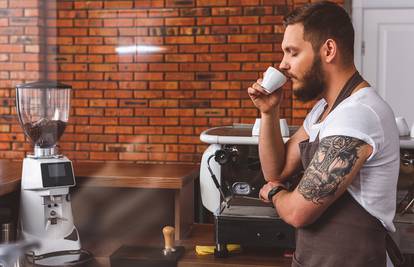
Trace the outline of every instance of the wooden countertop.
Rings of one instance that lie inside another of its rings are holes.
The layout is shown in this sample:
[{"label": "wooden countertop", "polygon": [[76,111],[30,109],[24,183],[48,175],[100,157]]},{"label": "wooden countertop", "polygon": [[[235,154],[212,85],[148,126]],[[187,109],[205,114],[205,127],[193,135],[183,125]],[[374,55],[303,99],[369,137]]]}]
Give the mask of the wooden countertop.
[{"label": "wooden countertop", "polygon": [[2,160],[0,160],[0,196],[19,190],[20,186],[21,174],[21,162],[14,162]]},{"label": "wooden countertop", "polygon": [[[242,253],[233,253],[226,258],[219,259],[214,257],[214,255],[206,255],[200,256],[195,253],[195,245],[214,245],[214,225],[210,224],[195,224],[189,237],[176,242],[176,245],[185,247],[185,253],[178,262],[177,267],[263,267],[267,266],[278,267],[291,267],[291,259],[285,257],[276,249],[263,248],[265,249],[255,248],[243,249]],[[99,240],[95,239],[92,243],[84,236],[84,248],[92,252],[95,258],[97,264],[94,266],[105,267],[110,267],[110,257],[121,245],[134,246],[146,245],[145,246],[162,248],[164,244],[162,238],[161,229],[157,232],[146,232],[147,236],[139,236],[131,237],[131,239],[122,241],[113,239],[109,240],[103,236]]]},{"label": "wooden countertop", "polygon": [[[107,163],[83,162],[81,163],[74,163],[73,166],[77,183],[82,186],[107,187],[141,188],[174,189],[180,189],[194,178],[190,174],[196,174],[198,170],[198,166],[194,165],[172,164],[144,164],[122,163]],[[16,162],[0,160],[0,196],[10,193],[19,189],[22,169],[22,162]]]}]

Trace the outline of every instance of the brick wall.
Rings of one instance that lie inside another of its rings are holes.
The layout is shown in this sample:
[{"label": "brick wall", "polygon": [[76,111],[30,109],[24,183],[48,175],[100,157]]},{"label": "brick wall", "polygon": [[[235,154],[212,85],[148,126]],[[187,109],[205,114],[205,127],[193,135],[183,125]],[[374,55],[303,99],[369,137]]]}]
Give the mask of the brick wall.
[{"label": "brick wall", "polygon": [[[246,90],[269,65],[278,65],[282,57],[280,46],[283,35],[282,19],[284,14],[295,6],[310,1],[298,0],[180,0],[70,1],[59,0],[56,6],[49,6],[48,21],[48,64],[49,76],[73,86],[72,110],[69,125],[60,143],[61,149],[72,160],[163,162],[198,162],[206,146],[199,141],[199,134],[207,128],[235,123],[253,123],[258,114],[247,95]],[[31,151],[31,146],[24,140],[17,122],[9,119],[14,113],[14,86],[16,82],[36,79],[30,71],[28,63],[12,59],[14,55],[27,56],[23,53],[36,52],[32,44],[20,44],[16,46],[13,37],[1,33],[0,42],[7,46],[6,50],[0,49],[0,58],[6,65],[0,64],[0,95],[3,105],[0,109],[0,155],[5,158],[22,158],[24,151]],[[310,107],[292,100],[290,84],[283,87],[282,116],[287,118],[290,124],[299,125]],[[22,7],[23,3],[30,5],[38,1],[0,1],[0,13],[9,10],[32,10],[28,7]],[[8,13],[5,19],[0,18],[0,32],[12,28],[13,22],[19,15]],[[132,48],[159,49],[155,52],[144,53],[140,50],[120,54],[117,49]],[[31,26],[19,25],[20,29]]]}]

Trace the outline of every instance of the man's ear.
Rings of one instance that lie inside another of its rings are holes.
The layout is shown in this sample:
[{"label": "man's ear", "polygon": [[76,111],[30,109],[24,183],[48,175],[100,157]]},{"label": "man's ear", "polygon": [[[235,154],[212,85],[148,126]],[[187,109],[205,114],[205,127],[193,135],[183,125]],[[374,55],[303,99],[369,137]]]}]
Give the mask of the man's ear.
[{"label": "man's ear", "polygon": [[332,62],[337,56],[338,51],[337,50],[337,46],[336,42],[332,39],[329,39],[325,41],[321,48],[321,54],[323,61],[325,61],[327,63],[332,63]]}]

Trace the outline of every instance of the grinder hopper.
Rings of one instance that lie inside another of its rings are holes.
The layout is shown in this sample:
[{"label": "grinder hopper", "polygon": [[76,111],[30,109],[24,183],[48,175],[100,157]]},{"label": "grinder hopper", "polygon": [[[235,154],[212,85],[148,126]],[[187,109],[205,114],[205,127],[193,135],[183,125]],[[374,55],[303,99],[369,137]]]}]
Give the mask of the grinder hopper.
[{"label": "grinder hopper", "polygon": [[[16,104],[19,120],[26,136],[31,140],[35,147],[35,157],[36,156],[47,156],[49,154],[54,154],[54,147],[62,135],[66,127],[69,116],[70,108],[70,93],[71,87],[67,85],[58,83],[54,81],[38,81],[38,82],[16,85]],[[46,155],[42,155],[46,152]],[[36,154],[43,153],[40,155]]]}]

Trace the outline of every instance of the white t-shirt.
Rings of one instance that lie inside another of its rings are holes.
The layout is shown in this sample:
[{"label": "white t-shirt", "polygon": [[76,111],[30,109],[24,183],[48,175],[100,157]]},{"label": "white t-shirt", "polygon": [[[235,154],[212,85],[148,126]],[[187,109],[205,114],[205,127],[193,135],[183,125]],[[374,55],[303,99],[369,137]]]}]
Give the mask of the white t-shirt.
[{"label": "white t-shirt", "polygon": [[309,142],[314,141],[319,132],[319,141],[328,136],[340,135],[357,138],[372,146],[373,152],[347,189],[353,198],[372,215],[380,220],[388,231],[395,231],[395,227],[393,223],[396,207],[396,192],[400,158],[399,151],[399,136],[393,112],[389,106],[377,93],[372,87],[366,87],[356,92],[343,101],[332,111],[328,115],[321,123],[316,123],[326,104],[326,100],[322,99],[316,104],[306,118],[303,125],[305,130],[309,136]]}]

